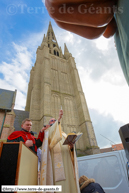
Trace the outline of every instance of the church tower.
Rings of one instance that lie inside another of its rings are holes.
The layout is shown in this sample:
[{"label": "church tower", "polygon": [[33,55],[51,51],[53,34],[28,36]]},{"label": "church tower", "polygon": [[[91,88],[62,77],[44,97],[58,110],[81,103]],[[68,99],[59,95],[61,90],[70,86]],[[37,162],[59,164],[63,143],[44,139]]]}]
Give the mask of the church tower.
[{"label": "church tower", "polygon": [[67,134],[74,131],[77,132],[82,132],[83,134],[77,143],[76,148],[79,155],[83,155],[99,153],[99,149],[97,145],[96,139],[93,128],[85,98],[80,81],[74,58],[73,58],[66,45],[64,45],[64,54],[59,46],[54,33],[52,26],[50,21],[46,37],[44,34],[43,40],[41,46],[38,47],[36,61],[34,67],[32,67],[30,74],[30,79],[28,87],[27,101],[25,110],[30,112],[30,118],[33,122],[33,126],[32,130],[38,132],[40,131],[44,124],[48,124],[49,120],[53,117],[57,119],[59,115],[59,111],[62,107],[64,113],[61,121],[62,129]]}]

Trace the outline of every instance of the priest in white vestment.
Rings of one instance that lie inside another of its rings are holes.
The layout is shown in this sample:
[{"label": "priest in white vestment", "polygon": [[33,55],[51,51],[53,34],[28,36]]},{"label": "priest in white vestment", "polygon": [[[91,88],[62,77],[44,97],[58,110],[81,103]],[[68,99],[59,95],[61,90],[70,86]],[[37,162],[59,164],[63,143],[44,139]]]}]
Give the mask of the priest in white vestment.
[{"label": "priest in white vestment", "polygon": [[[40,185],[61,185],[62,187],[62,193],[80,193],[79,184],[78,173],[78,169],[76,157],[75,149],[73,144],[66,145],[62,145],[64,141],[67,136],[61,129],[60,121],[62,117],[63,113],[63,110],[60,110],[59,115],[59,117],[57,121],[53,118],[49,121],[49,125],[46,125],[45,135],[44,138],[42,148],[41,168]],[[50,191],[45,191],[48,192]]]}]

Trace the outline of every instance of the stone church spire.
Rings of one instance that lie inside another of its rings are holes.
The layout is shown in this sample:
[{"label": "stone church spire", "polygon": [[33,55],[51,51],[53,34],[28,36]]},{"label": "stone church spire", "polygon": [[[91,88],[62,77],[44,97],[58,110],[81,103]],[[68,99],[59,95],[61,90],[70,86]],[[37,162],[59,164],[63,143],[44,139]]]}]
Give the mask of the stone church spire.
[{"label": "stone church spire", "polygon": [[46,47],[47,45],[47,40],[45,34],[44,35],[41,46],[38,47],[39,49],[43,49],[44,44]]},{"label": "stone church spire", "polygon": [[72,56],[70,52],[69,52],[67,47],[65,43],[64,46],[64,55],[62,54],[62,50],[60,46],[59,48],[58,42],[57,42],[55,34],[51,24],[51,22],[49,22],[49,24],[46,36],[44,33],[44,35],[41,46],[37,47],[42,50],[44,45],[48,47],[49,48],[49,52],[50,54],[58,56],[58,57],[67,59],[71,56]]},{"label": "stone church spire", "polygon": [[45,33],[43,39],[42,43],[45,42],[46,42],[46,40]]},{"label": "stone church spire", "polygon": [[46,38],[48,43],[52,42],[51,41],[55,43],[57,43],[56,37],[55,36],[54,31],[52,27],[51,22],[49,22],[48,30],[47,33]]},{"label": "stone church spire", "polygon": [[70,53],[65,43],[64,46],[64,56],[62,53],[61,47],[59,47],[52,27],[51,22],[49,22],[48,30],[46,35],[44,35],[43,40],[41,46],[37,50],[37,55],[35,64],[31,71],[27,97],[26,107],[26,111],[30,112],[29,116],[33,123],[32,130],[38,133],[41,128],[49,122],[50,118],[54,117],[54,118],[58,119],[59,113],[61,106],[64,112],[63,117],[61,123],[64,133],[77,132],[82,132],[83,134],[80,140],[76,144],[77,151],[78,155],[84,155],[98,153],[99,149],[97,143],[94,131],[90,117],[89,112],[84,93],[83,92],[78,72],[74,58]]},{"label": "stone church spire", "polygon": [[64,54],[67,53],[69,53],[68,49],[65,42],[64,45]]},{"label": "stone church spire", "polygon": [[67,47],[65,43],[64,44],[64,56],[67,60],[70,56],[72,56],[70,52],[69,52]]},{"label": "stone church spire", "polygon": [[43,45],[47,45],[47,46],[49,49],[49,53],[53,55],[55,55],[59,57],[63,58],[63,56],[62,51],[60,46],[59,48],[58,42],[57,42],[55,34],[51,24],[51,22],[49,22],[49,24],[46,36],[45,35],[44,33],[44,37],[41,45],[40,48],[41,50],[43,47]]}]

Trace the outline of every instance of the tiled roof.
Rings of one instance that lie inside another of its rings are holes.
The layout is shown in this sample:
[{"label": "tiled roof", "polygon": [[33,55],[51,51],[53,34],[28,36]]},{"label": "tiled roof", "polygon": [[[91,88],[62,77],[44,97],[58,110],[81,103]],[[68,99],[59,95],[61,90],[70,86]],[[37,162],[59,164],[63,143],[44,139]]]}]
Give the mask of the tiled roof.
[{"label": "tiled roof", "polygon": [[14,125],[15,131],[17,131],[21,130],[21,125],[22,121],[26,118],[29,118],[29,112],[28,111],[16,110],[14,108],[14,112],[16,116],[15,118]]},{"label": "tiled roof", "polygon": [[11,111],[12,104],[15,103],[15,99],[16,91],[12,91],[3,89],[0,89],[0,109],[8,110]]},{"label": "tiled roof", "polygon": [[115,152],[116,150],[120,150],[124,149],[122,142],[121,144],[118,144],[112,145],[112,148]]}]

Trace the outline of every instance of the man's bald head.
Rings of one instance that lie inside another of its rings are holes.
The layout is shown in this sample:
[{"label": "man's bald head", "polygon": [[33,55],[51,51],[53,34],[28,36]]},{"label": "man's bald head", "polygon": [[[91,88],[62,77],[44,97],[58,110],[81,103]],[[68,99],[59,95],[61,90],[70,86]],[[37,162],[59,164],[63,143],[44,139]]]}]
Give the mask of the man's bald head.
[{"label": "man's bald head", "polygon": [[50,125],[55,123],[56,121],[56,119],[55,118],[51,118],[49,121],[49,123]]}]

